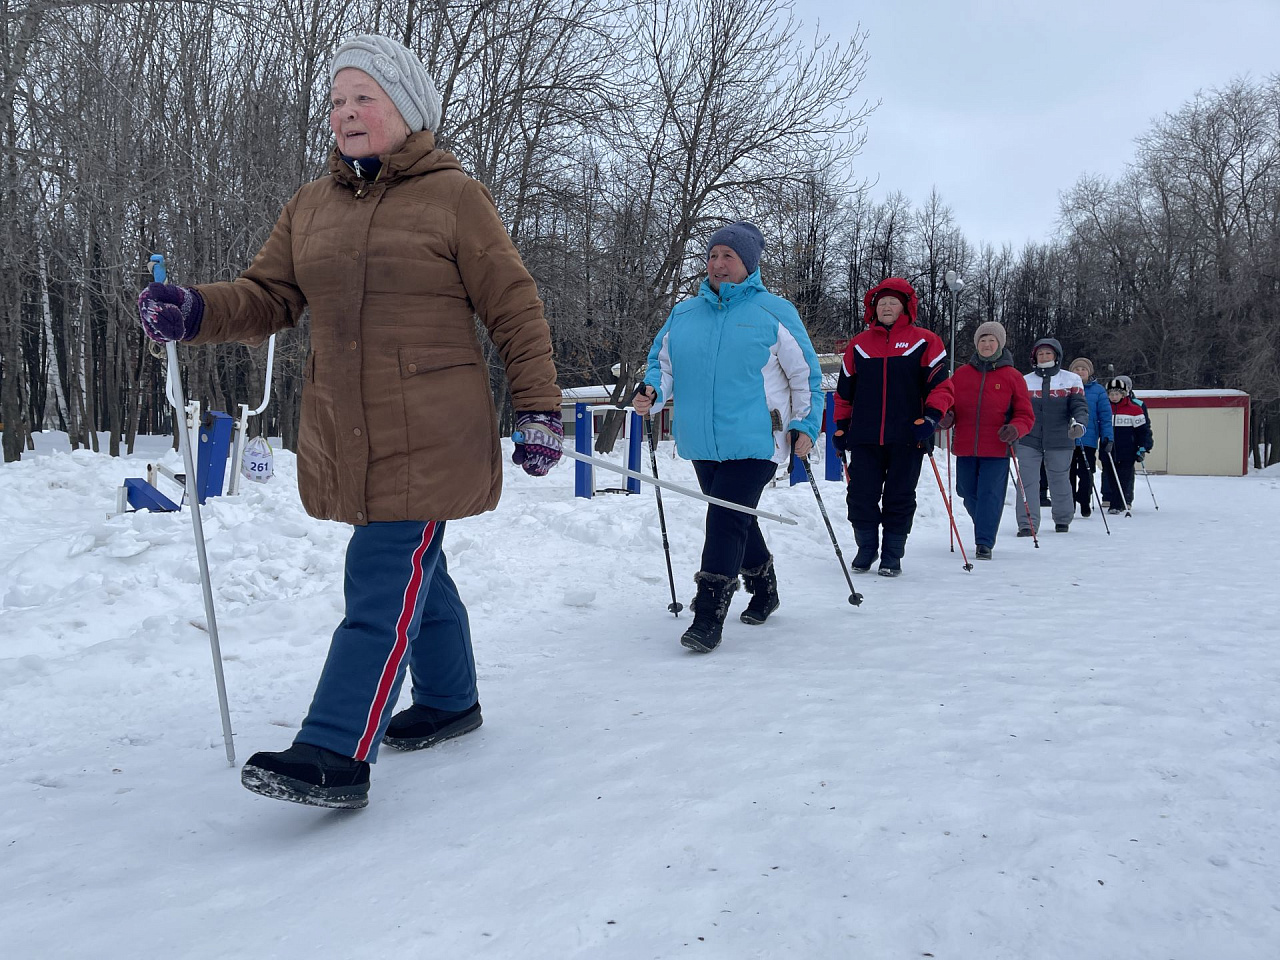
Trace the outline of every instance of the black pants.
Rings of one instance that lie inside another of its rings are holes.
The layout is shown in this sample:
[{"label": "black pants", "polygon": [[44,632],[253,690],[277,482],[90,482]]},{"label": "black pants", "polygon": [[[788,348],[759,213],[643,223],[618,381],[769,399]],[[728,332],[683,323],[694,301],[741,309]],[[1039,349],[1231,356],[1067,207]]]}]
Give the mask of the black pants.
[{"label": "black pants", "polygon": [[1075,502],[1083,507],[1089,506],[1093,495],[1093,476],[1096,466],[1097,451],[1095,447],[1085,446],[1078,446],[1072,461],[1070,471],[1070,478]]},{"label": "black pants", "polygon": [[[1118,491],[1111,465],[1112,461],[1108,459],[1104,464],[1103,482],[1101,486],[1102,498],[1110,507],[1123,508],[1127,505],[1132,506],[1133,501],[1136,460],[1126,460],[1115,459],[1115,472],[1119,477],[1122,489]],[[1123,503],[1120,495],[1123,490]]]},{"label": "black pants", "polygon": [[[755,517],[712,504],[708,505],[701,571],[737,578],[741,569],[757,569],[771,557]],[[770,460],[745,459],[725,461],[694,460],[693,464],[702,492],[720,499],[754,508],[758,505],[763,489],[776,473],[778,465]]]},{"label": "black pants", "polygon": [[907,535],[911,531],[916,505],[916,490],[925,450],[914,444],[854,445],[848,452],[849,483],[847,496],[848,518],[854,529],[883,527],[886,533]]}]

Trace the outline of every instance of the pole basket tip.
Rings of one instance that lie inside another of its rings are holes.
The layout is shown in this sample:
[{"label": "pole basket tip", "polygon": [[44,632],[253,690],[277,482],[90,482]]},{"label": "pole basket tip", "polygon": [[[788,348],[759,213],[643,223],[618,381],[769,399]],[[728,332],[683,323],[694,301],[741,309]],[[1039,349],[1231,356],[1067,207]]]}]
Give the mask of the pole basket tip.
[{"label": "pole basket tip", "polygon": [[855,592],[848,597],[848,601],[850,605],[859,606],[863,602],[863,596]]},{"label": "pole basket tip", "polygon": [[974,565],[971,563],[966,563],[963,565],[963,569],[968,572],[970,572],[974,569]]},{"label": "pole basket tip", "polygon": [[684,608],[683,604],[677,602],[668,605],[668,610],[677,616]]}]

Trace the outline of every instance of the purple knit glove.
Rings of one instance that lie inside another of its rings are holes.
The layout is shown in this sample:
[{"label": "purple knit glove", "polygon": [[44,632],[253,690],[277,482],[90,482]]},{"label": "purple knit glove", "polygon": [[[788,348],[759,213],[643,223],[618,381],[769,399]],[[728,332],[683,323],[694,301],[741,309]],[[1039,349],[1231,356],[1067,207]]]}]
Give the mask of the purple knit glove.
[{"label": "purple knit glove", "polygon": [[140,320],[146,336],[157,343],[192,340],[197,334],[201,324],[204,306],[201,296],[192,288],[153,282],[140,294],[137,301]]},{"label": "purple knit glove", "polygon": [[511,460],[523,468],[526,473],[532,476],[545,476],[561,457],[563,433],[561,413],[557,411],[547,412],[526,412],[517,413],[515,430],[513,436],[516,446]]}]

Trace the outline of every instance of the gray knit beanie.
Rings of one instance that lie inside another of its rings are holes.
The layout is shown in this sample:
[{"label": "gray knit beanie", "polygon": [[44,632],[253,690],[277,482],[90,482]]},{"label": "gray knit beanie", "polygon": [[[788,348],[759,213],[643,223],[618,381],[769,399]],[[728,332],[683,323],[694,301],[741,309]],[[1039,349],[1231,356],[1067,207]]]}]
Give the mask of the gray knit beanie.
[{"label": "gray knit beanie", "polygon": [[370,34],[357,36],[344,42],[335,53],[330,70],[331,83],[341,69],[356,68],[371,76],[388,95],[411,130],[437,130],[441,117],[441,99],[433,82],[419,58],[397,41],[383,36]]},{"label": "gray knit beanie", "polygon": [[1000,350],[1003,351],[1006,345],[1006,331],[1002,324],[996,321],[986,321],[978,326],[974,334],[974,344],[976,348],[979,339],[986,335],[991,335],[996,337]]},{"label": "gray knit beanie", "polygon": [[755,272],[765,245],[764,239],[760,231],[754,224],[747,221],[739,221],[721,228],[712,234],[707,244],[707,256],[715,245],[724,245],[730,247],[742,261],[749,275]]}]

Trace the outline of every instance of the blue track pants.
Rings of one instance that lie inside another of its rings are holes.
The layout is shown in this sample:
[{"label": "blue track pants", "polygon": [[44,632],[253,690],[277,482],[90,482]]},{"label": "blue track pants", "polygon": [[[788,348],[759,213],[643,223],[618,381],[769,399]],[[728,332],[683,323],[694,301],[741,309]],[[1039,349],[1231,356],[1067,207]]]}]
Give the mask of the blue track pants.
[{"label": "blue track pants", "polygon": [[956,458],[956,490],[973,522],[975,544],[990,547],[994,546],[1005,503],[1009,472],[1009,462],[1007,457],[975,457],[961,456]]},{"label": "blue track pants", "polygon": [[406,668],[411,672],[413,702],[445,710],[464,710],[477,702],[476,673],[466,610],[449,575],[442,547],[445,523],[408,521],[371,523],[354,529],[345,560],[345,616],[335,631],[311,707],[295,741],[327,748],[342,755],[372,762],[397,701]]}]

